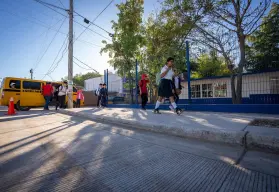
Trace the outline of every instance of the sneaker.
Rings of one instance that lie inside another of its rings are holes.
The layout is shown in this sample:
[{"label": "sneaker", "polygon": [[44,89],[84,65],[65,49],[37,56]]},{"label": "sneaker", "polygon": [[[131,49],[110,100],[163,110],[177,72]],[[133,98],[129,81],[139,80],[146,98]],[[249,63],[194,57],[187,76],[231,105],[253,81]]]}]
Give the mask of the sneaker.
[{"label": "sneaker", "polygon": [[182,112],[183,111],[179,108],[176,108],[176,112],[179,116]]},{"label": "sneaker", "polygon": [[160,109],[154,109],[154,113],[157,114],[161,114],[159,110]]},{"label": "sneaker", "polygon": [[140,108],[145,111],[147,109],[144,107]]}]

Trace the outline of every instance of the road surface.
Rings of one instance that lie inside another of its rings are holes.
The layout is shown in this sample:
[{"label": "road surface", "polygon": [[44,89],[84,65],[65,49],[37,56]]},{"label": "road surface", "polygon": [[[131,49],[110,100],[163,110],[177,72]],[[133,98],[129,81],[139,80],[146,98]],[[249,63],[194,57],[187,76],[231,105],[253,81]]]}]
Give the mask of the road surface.
[{"label": "road surface", "polygon": [[57,113],[53,111],[45,112],[38,110],[32,110],[28,112],[22,112],[14,116],[6,116],[0,110],[0,178],[0,191],[122,191],[168,191],[219,192],[244,191],[273,192],[279,191],[279,155],[244,149],[239,147],[169,136],[161,134],[136,130],[131,127],[122,127],[103,124]]}]

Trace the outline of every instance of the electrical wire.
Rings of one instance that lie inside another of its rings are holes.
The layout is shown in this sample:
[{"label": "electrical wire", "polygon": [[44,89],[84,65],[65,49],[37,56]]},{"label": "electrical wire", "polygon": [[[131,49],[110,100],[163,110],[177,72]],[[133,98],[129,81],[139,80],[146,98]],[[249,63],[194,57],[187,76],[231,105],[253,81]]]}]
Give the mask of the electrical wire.
[{"label": "electrical wire", "polygon": [[94,18],[92,22],[92,23],[91,23],[80,33],[76,39],[77,40],[91,25],[91,24],[95,22],[102,13],[111,5],[114,0],[111,0],[109,4]]},{"label": "electrical wire", "polygon": [[59,2],[62,6],[62,7],[66,9],[64,5],[61,1],[62,0],[58,0]]},{"label": "electrical wire", "polygon": [[[39,0],[33,0],[44,5],[56,8],[64,11],[69,11],[66,9],[55,5]],[[63,4],[62,3],[62,5],[63,5]]]},{"label": "electrical wire", "polygon": [[79,61],[79,62],[83,64],[94,71],[94,72],[99,73],[99,72],[94,69],[87,64],[80,60],[74,56],[72,57],[74,58]]},{"label": "electrical wire", "polygon": [[74,60],[73,63],[77,65],[79,67],[85,70],[91,70],[93,69],[88,69],[81,66],[76,62]]},{"label": "electrical wire", "polygon": [[[52,39],[47,48],[40,59],[39,60],[33,69],[35,71],[37,67],[46,53],[53,42],[56,37],[58,33],[59,32],[56,32]],[[66,17],[63,22],[61,24],[59,28],[59,30],[60,30],[64,23],[66,19]]]},{"label": "electrical wire", "polygon": [[[67,49],[67,45],[65,46],[66,43],[68,38],[68,35],[67,35],[62,45],[55,58],[52,64],[49,68],[49,69],[42,79],[44,79],[46,76],[51,74],[58,66],[60,62],[63,58],[66,50]],[[58,63],[57,61],[55,66],[55,62],[57,59],[64,46],[66,47],[64,49],[61,57],[58,61]]]}]

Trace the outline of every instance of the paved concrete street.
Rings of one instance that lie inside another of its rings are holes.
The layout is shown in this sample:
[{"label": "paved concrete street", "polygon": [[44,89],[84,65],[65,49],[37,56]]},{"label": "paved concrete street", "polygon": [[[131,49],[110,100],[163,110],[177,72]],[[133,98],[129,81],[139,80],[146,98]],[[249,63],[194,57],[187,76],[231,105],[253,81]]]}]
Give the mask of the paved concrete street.
[{"label": "paved concrete street", "polygon": [[274,192],[279,191],[279,155],[257,151],[246,150],[239,146],[220,144],[188,139],[134,129],[132,124],[129,128],[103,124],[54,112],[55,111],[44,112],[40,110],[32,110],[28,112],[21,112],[14,116],[5,116],[3,111],[0,111],[0,191],[122,191],[182,191],[207,192],[211,191],[218,192],[245,191]]}]

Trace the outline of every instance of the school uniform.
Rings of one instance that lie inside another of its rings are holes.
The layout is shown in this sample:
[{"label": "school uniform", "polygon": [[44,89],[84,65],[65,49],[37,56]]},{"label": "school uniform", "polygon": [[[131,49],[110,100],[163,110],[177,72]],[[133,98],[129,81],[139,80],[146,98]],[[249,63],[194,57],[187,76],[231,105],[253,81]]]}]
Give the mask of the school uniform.
[{"label": "school uniform", "polygon": [[[163,78],[162,77],[159,85],[158,96],[165,98],[168,98],[174,96],[173,92],[172,91],[173,88],[172,81],[174,73],[172,69],[171,68]],[[166,65],[162,68],[161,73],[162,75],[167,69],[168,71],[168,67]]]}]

